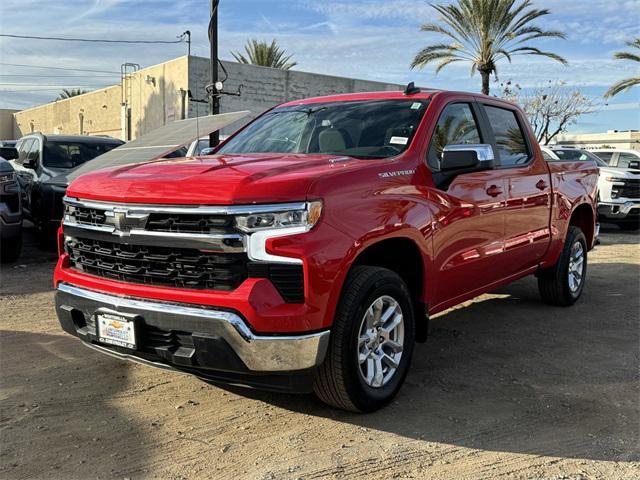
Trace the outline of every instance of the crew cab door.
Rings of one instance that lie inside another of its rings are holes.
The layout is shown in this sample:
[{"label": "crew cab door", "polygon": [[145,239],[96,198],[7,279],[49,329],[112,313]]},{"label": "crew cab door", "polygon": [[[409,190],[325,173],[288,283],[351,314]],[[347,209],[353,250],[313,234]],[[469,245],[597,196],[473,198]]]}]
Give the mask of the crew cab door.
[{"label": "crew cab door", "polygon": [[427,159],[437,191],[442,196],[437,203],[433,233],[433,259],[438,281],[434,288],[434,307],[445,303],[452,304],[462,297],[473,296],[473,292],[504,278],[507,274],[508,268],[501,256],[505,230],[506,183],[500,170],[485,170],[451,175],[441,170],[442,152],[447,145],[476,144],[488,144],[489,140],[479,121],[480,117],[479,107],[474,102],[454,102],[447,105],[440,115],[428,148]]},{"label": "crew cab door", "polygon": [[503,104],[495,105],[483,102],[482,107],[485,120],[494,138],[496,154],[497,169],[506,183],[507,204],[504,210],[505,218],[505,259],[510,267],[512,275],[537,265],[547,249],[551,240],[550,224],[551,206],[551,179],[547,164],[533,147],[531,132],[527,127],[526,121],[518,110],[505,108]]}]

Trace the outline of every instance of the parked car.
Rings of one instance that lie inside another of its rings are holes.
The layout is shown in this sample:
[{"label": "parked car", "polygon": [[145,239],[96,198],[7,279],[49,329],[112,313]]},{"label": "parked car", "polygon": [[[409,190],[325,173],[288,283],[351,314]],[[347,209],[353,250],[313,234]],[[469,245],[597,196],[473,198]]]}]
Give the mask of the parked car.
[{"label": "parked car", "polygon": [[17,156],[17,151],[11,147],[0,147],[0,263],[8,263],[17,260],[20,256],[22,244],[22,219],[20,193],[20,188],[13,167],[9,161]]},{"label": "parked car", "polygon": [[634,231],[640,229],[640,169],[635,169],[611,166],[593,152],[573,148],[563,147],[542,147],[543,154],[547,160],[552,161],[558,160],[573,161],[595,161],[599,168],[599,183],[598,209],[600,221],[604,223],[610,223],[618,225],[622,230]]},{"label": "parked car", "polygon": [[19,157],[12,162],[22,189],[22,205],[24,217],[35,224],[42,247],[55,243],[55,234],[62,218],[63,206],[62,202],[68,183],[66,176],[80,165],[124,143],[120,140],[108,137],[47,135],[39,133],[24,135],[16,145]]},{"label": "parked car", "polygon": [[640,151],[632,150],[595,149],[590,151],[606,162],[609,166],[614,167],[627,169],[640,170]]},{"label": "parked car", "polygon": [[351,94],[289,102],[266,112],[225,141],[212,156],[182,161],[156,161],[92,172],[75,179],[67,189],[65,220],[59,239],[61,257],[54,273],[57,315],[63,329],[99,351],[125,359],[188,372],[206,380],[281,391],[314,392],[328,404],[351,411],[373,411],[388,403],[400,389],[408,370],[415,342],[426,341],[429,316],[530,274],[536,274],[543,301],[566,307],[580,299],[586,281],[587,255],[595,240],[597,168],[593,162],[545,162],[522,110],[505,100],[473,94],[417,89],[410,85],[406,91]]}]

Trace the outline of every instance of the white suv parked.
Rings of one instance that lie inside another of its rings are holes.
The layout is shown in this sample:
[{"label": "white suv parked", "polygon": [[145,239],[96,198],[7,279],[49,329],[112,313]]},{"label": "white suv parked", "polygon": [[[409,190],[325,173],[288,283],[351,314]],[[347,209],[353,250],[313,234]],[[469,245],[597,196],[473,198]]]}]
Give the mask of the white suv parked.
[{"label": "white suv parked", "polygon": [[[617,224],[623,230],[638,230],[640,226],[640,169],[629,167],[636,167],[632,159],[629,163],[625,157],[616,154],[621,153],[626,153],[629,151],[602,150],[608,153],[617,153],[611,158],[617,162],[612,165],[599,157],[601,151],[596,151],[598,157],[592,152],[574,148],[560,147],[541,147],[544,158],[548,161],[583,161],[590,160],[595,162],[599,168],[599,180],[598,184],[599,192],[598,206],[599,220],[601,222]],[[626,169],[617,165],[627,165]],[[639,155],[636,159],[640,161]]]}]

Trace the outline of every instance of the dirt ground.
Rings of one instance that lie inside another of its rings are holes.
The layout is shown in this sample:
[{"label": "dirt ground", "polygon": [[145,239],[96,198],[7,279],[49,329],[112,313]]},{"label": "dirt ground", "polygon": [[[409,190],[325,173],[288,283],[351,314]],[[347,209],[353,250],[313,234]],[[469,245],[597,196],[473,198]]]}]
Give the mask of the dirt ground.
[{"label": "dirt ground", "polygon": [[18,264],[2,268],[0,280],[0,479],[48,478],[277,479],[358,478],[481,479],[488,478],[545,479],[640,479],[640,337],[640,237],[612,229],[603,231],[602,243],[590,256],[587,288],[580,302],[568,310],[541,305],[533,277],[434,317],[429,341],[417,348],[407,382],[393,405],[372,415],[357,415],[329,409],[312,396],[289,396],[210,386],[192,377],[120,361],[90,350],[60,330],[53,309],[52,258],[36,250],[29,231],[24,255]]}]

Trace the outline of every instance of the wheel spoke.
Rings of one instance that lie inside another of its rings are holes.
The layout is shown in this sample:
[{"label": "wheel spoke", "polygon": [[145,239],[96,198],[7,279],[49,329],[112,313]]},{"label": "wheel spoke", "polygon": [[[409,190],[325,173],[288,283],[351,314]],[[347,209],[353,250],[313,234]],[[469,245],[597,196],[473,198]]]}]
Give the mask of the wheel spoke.
[{"label": "wheel spoke", "polygon": [[373,326],[377,326],[380,324],[382,313],[382,311],[384,304],[383,300],[380,298],[374,303],[373,308]]},{"label": "wheel spoke", "polygon": [[360,352],[359,354],[359,364],[362,365],[369,357],[369,351],[365,352],[366,353]]},{"label": "wheel spoke", "polygon": [[373,379],[372,386],[379,387],[383,385],[384,376],[383,373],[382,356],[377,356],[374,361],[374,367],[375,373]]},{"label": "wheel spoke", "polygon": [[394,358],[389,355],[385,353],[383,353],[381,357],[381,359],[388,367],[393,368],[398,368],[399,365]]},{"label": "wheel spoke", "polygon": [[382,325],[381,330],[384,332],[388,335],[403,321],[403,316],[400,314],[394,317],[387,323]]},{"label": "wheel spoke", "polygon": [[373,385],[375,370],[375,362],[373,358],[369,357],[368,359],[367,357],[366,370],[366,375],[365,379],[366,381],[369,385]]}]

